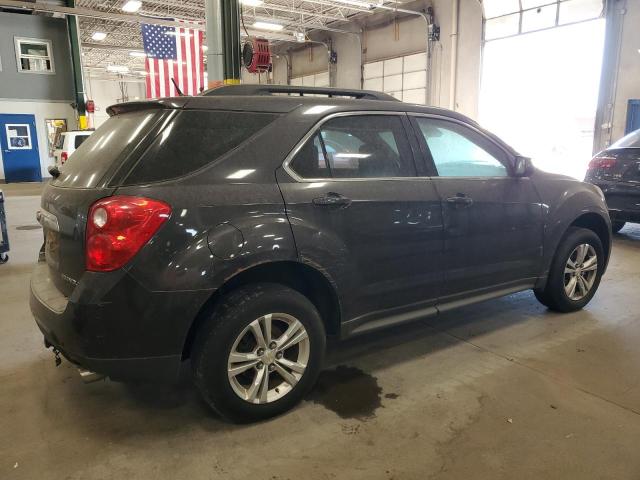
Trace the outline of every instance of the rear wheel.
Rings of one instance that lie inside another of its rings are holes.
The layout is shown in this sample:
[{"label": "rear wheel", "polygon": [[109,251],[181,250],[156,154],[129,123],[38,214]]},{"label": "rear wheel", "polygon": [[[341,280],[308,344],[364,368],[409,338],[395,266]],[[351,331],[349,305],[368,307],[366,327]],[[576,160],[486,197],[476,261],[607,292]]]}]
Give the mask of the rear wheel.
[{"label": "rear wheel", "polygon": [[613,233],[617,233],[625,226],[626,222],[622,221],[613,221],[612,224],[612,231]]},{"label": "rear wheel", "polygon": [[285,286],[264,283],[243,287],[227,296],[216,310],[197,338],[192,357],[192,365],[195,382],[207,403],[222,416],[235,422],[246,422],[264,419],[283,413],[298,403],[313,385],[320,370],[325,348],[325,334],[321,318],[313,304],[300,293]]},{"label": "rear wheel", "polygon": [[571,312],[583,308],[593,297],[599,285],[604,265],[604,254],[600,239],[593,231],[583,228],[571,227],[558,248],[549,273],[547,283],[544,289],[534,291],[537,298],[541,303],[553,310],[563,312]]}]

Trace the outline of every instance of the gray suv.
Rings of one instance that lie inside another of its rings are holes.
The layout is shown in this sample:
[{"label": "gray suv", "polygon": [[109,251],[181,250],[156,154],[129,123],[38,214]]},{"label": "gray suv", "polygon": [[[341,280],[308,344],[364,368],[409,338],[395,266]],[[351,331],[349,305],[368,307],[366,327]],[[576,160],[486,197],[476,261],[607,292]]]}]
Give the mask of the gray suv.
[{"label": "gray suv", "polygon": [[611,244],[611,225],[602,193],[596,186],[536,170],[525,158],[471,120],[455,112],[403,103],[377,92],[267,86],[229,86],[196,96],[120,104],[109,108],[111,118],[88,138],[61,168],[52,167],[53,180],[45,187],[38,216],[46,236],[31,283],[31,309],[47,346],[77,365],[85,377],[105,376],[121,381],[174,380],[183,361],[190,360],[194,381],[210,407],[234,422],[268,418],[292,408],[312,387],[321,368],[327,336],[347,337],[390,325],[397,325],[457,307],[529,289],[550,309],[565,312],[579,310],[592,299],[607,265]]}]

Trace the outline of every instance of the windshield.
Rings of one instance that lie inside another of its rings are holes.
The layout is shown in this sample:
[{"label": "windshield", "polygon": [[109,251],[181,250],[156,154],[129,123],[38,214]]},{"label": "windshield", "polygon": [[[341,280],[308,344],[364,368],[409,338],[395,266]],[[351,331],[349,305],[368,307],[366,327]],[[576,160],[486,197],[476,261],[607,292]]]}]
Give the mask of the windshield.
[{"label": "windshield", "polygon": [[60,169],[61,175],[51,183],[61,187],[84,188],[92,188],[96,186],[110,169],[114,168],[126,158],[156,123],[163,113],[155,109],[138,111],[117,115],[110,118],[92,134],[85,139],[76,151],[69,158]]},{"label": "windshield", "polygon": [[622,148],[640,148],[640,129],[630,133],[610,146],[609,148],[613,149]]}]

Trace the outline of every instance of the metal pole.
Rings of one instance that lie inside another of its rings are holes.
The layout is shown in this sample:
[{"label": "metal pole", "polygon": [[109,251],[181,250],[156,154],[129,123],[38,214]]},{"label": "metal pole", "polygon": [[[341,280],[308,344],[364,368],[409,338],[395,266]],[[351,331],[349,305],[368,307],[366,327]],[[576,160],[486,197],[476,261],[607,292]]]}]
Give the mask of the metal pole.
[{"label": "metal pole", "polygon": [[225,16],[224,49],[228,71],[225,71],[224,83],[231,85],[240,84],[240,70],[241,66],[240,49],[240,13],[238,0],[222,0],[225,7],[224,12]]},{"label": "metal pole", "polygon": [[206,21],[207,55],[208,88],[215,88],[221,86],[224,80],[223,53],[223,38],[221,0],[205,0],[205,17]]},{"label": "metal pole", "polygon": [[[88,127],[83,76],[81,58],[81,50],[77,16],[73,15],[67,15],[67,21],[69,36],[73,75],[74,79],[75,101],[78,118],[78,127],[81,131]],[[75,7],[75,0],[67,0],[67,6],[72,8]]]}]

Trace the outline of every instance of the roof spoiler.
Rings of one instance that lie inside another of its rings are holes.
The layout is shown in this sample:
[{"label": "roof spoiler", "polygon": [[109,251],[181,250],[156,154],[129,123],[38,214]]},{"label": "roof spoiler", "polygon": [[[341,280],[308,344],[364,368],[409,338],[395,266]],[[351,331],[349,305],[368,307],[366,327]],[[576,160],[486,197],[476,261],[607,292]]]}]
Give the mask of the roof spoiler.
[{"label": "roof spoiler", "polygon": [[393,101],[399,101],[391,95],[379,92],[367,90],[346,89],[323,87],[308,87],[284,85],[228,85],[208,90],[202,93],[203,96],[245,96],[296,95],[300,96],[311,95],[325,95],[330,98],[337,97],[346,97],[358,99]]},{"label": "roof spoiler", "polygon": [[106,109],[107,115],[112,116],[137,111],[155,109],[163,109],[182,108],[186,102],[185,97],[177,97],[175,98],[169,98],[158,100],[138,101],[134,101],[111,105]]}]

